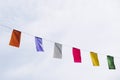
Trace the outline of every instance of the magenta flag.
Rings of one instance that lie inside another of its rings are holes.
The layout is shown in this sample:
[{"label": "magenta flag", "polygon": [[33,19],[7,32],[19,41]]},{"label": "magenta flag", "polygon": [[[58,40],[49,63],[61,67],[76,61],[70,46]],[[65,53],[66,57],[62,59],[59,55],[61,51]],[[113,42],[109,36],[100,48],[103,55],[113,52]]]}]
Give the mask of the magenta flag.
[{"label": "magenta flag", "polygon": [[81,54],[80,49],[76,48],[74,48],[72,49],[73,53],[74,62],[77,63],[81,63],[82,62],[81,59]]}]

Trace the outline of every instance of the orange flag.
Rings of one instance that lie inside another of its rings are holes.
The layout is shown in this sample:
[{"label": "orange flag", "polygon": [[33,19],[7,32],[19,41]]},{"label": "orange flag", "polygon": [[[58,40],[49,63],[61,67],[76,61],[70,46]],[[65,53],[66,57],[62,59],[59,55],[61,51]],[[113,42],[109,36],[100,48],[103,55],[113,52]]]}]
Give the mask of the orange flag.
[{"label": "orange flag", "polygon": [[9,45],[17,47],[21,46],[20,45],[21,33],[21,32],[17,30],[14,30],[13,28],[13,30],[10,41]]}]

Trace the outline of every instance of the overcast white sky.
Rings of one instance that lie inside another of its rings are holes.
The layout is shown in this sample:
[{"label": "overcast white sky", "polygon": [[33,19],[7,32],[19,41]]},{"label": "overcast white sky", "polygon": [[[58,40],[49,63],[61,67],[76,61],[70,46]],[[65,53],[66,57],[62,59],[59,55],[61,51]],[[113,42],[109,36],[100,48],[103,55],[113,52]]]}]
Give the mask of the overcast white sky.
[{"label": "overcast white sky", "polygon": [[[120,36],[119,38],[120,30],[119,32],[120,26],[120,0],[16,0],[0,0],[0,25],[4,25],[11,27],[30,34],[36,36],[44,38],[44,46],[45,52],[36,52],[34,38],[35,37],[24,34],[22,34],[21,46],[18,48],[8,46],[12,30],[6,28],[2,26],[0,26],[0,80],[101,80],[120,80],[119,71],[120,73],[120,55],[119,57],[120,51]],[[61,60],[53,58],[54,42],[58,42],[63,44],[63,59]],[[78,64],[74,63],[72,53],[72,47],[77,47],[81,49],[82,55],[82,63]],[[99,57],[100,63],[100,67],[93,67],[91,61],[89,54],[89,51],[93,51],[97,52]],[[115,60],[116,70],[109,70],[106,59],[106,54],[114,56]],[[48,40],[54,41],[52,42]]]}]

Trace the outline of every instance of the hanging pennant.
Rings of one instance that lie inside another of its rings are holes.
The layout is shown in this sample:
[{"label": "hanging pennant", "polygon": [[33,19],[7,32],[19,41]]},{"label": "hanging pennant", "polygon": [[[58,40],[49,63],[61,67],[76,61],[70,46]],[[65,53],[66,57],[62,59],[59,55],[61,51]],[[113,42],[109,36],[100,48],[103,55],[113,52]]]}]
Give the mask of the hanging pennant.
[{"label": "hanging pennant", "polygon": [[99,62],[98,58],[97,53],[93,52],[90,52],[90,54],[93,66],[99,66]]},{"label": "hanging pennant", "polygon": [[72,49],[74,61],[76,63],[81,63],[82,62],[81,59],[81,54],[80,49],[74,48]]},{"label": "hanging pennant", "polygon": [[56,43],[54,45],[54,53],[53,57],[55,58],[62,59],[62,44]]},{"label": "hanging pennant", "polygon": [[42,38],[36,37],[35,38],[35,43],[37,52],[41,51],[42,53],[44,51],[43,48]]},{"label": "hanging pennant", "polygon": [[114,57],[107,55],[107,60],[109,69],[115,69],[114,58]]},{"label": "hanging pennant", "polygon": [[13,46],[18,47],[20,46],[21,34],[21,32],[17,30],[13,29],[11,37],[9,44],[9,45]]}]

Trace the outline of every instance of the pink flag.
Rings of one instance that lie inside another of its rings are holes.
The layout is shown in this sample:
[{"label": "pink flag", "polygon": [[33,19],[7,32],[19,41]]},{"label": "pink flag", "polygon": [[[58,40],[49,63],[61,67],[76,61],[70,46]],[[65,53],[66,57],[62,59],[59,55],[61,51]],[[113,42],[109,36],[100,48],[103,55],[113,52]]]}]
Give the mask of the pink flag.
[{"label": "pink flag", "polygon": [[72,49],[73,53],[74,62],[79,63],[83,62],[81,60],[81,54],[80,49],[74,48]]}]

